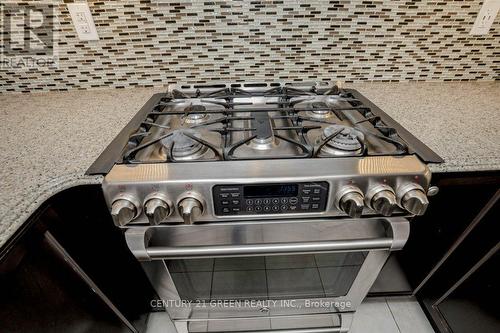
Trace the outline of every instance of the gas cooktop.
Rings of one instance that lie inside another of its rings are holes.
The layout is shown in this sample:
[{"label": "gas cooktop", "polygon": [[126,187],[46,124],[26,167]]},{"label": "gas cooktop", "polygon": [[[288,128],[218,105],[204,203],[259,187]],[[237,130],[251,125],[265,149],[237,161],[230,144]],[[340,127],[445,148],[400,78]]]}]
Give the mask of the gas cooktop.
[{"label": "gas cooktop", "polygon": [[443,162],[440,158],[387,115],[356,91],[342,88],[338,84],[308,83],[285,84],[279,83],[237,83],[206,86],[171,86],[166,93],[154,95],[151,99],[89,170],[88,174],[105,173],[115,164],[202,162],[213,161],[314,158],[336,158],[358,156],[391,156],[417,154],[424,162]]}]

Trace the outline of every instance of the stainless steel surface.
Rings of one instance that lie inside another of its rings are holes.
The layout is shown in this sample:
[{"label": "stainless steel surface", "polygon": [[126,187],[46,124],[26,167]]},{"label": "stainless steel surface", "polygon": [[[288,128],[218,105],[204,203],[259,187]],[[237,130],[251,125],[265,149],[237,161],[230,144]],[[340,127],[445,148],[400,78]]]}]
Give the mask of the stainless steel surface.
[{"label": "stainless steel surface", "polygon": [[[119,164],[115,164],[103,181],[103,191],[117,226],[124,228],[127,243],[163,300],[180,300],[198,297],[220,299],[240,297],[272,299],[276,297],[297,301],[301,307],[292,309],[285,306],[229,309],[219,305],[209,309],[200,309],[192,306],[166,309],[180,333],[188,333],[188,325],[216,319],[227,323],[237,316],[241,316],[241,324],[230,324],[245,332],[250,317],[299,316],[329,313],[342,314],[346,319],[340,327],[273,327],[273,332],[347,332],[352,315],[372,285],[390,253],[403,247],[409,235],[409,223],[404,217],[423,214],[428,204],[426,193],[436,192],[429,186],[431,173],[400,134],[410,135],[386,115],[356,92],[325,84],[295,84],[253,85],[240,83],[209,87],[173,86],[153,107],[130,137]],[[311,309],[304,306],[309,300],[343,302],[351,304],[347,310],[336,305],[325,309]],[[266,266],[253,270],[224,270],[219,267],[223,261],[231,267],[245,263],[263,263],[263,258]],[[340,259],[343,255],[362,257],[350,265]],[[330,255],[329,266],[320,266],[318,256]],[[206,270],[186,270],[194,259]],[[257,288],[246,294],[242,280]],[[301,268],[294,272],[279,268],[285,264]],[[415,140],[418,150],[435,157]],[[265,273],[266,287],[260,290]],[[267,327],[260,327],[259,332],[266,332]],[[258,331],[250,326],[248,332]]]},{"label": "stainless steel surface", "polygon": [[[228,223],[213,225],[203,225],[187,227],[179,226],[142,227],[127,230],[125,234],[129,246],[134,254],[140,253],[140,260],[193,258],[239,256],[250,256],[297,253],[311,253],[341,251],[356,251],[380,249],[401,249],[409,236],[409,224],[405,218],[396,218],[380,219],[374,218],[361,220],[341,220],[337,221],[319,220],[275,221],[271,223],[261,224],[252,221],[237,223]],[[244,244],[237,239],[245,239]]]},{"label": "stainless steel surface", "polygon": [[[133,118],[99,157],[87,171],[86,174],[98,174],[105,175],[110,171],[114,164],[123,162],[123,149],[130,141],[130,134],[137,130],[143,123],[151,111],[164,99],[170,96],[171,92],[153,95],[150,99]],[[381,117],[386,124],[395,129],[400,137],[410,145],[410,154],[415,154],[423,161],[427,163],[440,163],[444,162],[441,158],[385,113],[356,90],[341,88],[345,92],[351,94],[365,106],[371,110],[375,117]],[[239,87],[251,92],[264,92],[276,86],[289,86],[301,89],[311,89],[312,87],[328,93],[337,94],[340,87],[338,83],[335,85],[318,82],[271,82],[269,83],[261,83],[257,85],[250,83],[223,83],[216,86],[210,85],[183,85],[178,88],[185,90],[190,90],[192,94],[201,91],[207,93],[214,92],[223,88],[229,89]]]},{"label": "stainless steel surface", "polygon": [[336,205],[338,209],[353,218],[357,218],[361,216],[363,211],[364,205],[364,199],[363,192],[356,186],[351,185],[347,185],[339,189],[337,193]]},{"label": "stainless steel surface", "polygon": [[[236,332],[243,333],[335,333],[344,332],[338,327],[332,327],[330,328],[314,328],[306,329],[308,328],[292,329],[283,329],[261,330],[257,330],[245,331],[239,330]],[[231,332],[229,331],[209,331],[212,333]]]},{"label": "stainless steel surface", "polygon": [[200,258],[214,258],[225,257],[269,255],[315,253],[341,251],[357,251],[392,248],[392,238],[380,238],[382,239],[366,240],[337,241],[308,242],[255,244],[243,245],[208,246],[204,247],[198,246],[178,248],[172,247],[154,247],[146,249],[148,255],[152,260],[157,259],[177,259]]},{"label": "stainless steel surface", "polygon": [[189,225],[194,223],[194,219],[202,214],[204,209],[203,205],[200,201],[193,197],[186,197],[181,200],[178,205],[179,214],[181,214],[185,224]]},{"label": "stainless steel surface", "polygon": [[437,195],[439,192],[439,187],[437,186],[430,186],[427,191],[427,196],[429,196],[429,197]]},{"label": "stainless steel surface", "polygon": [[[409,222],[403,218],[385,218],[281,220],[275,220],[262,223],[258,221],[230,222],[223,222],[215,224],[187,225],[165,225],[131,228],[125,233],[127,242],[135,256],[142,262],[146,272],[161,298],[167,300],[182,300],[175,282],[163,259],[167,257],[175,262],[179,258],[213,258],[218,256],[229,257],[244,255],[241,259],[271,255],[280,257],[290,254],[314,252],[333,253],[344,251],[355,253],[363,249],[367,254],[347,294],[342,296],[303,299],[291,298],[298,306],[293,308],[281,305],[270,308],[268,312],[263,312],[258,308],[244,306],[235,310],[219,305],[204,309],[192,306],[178,308],[172,307],[166,308],[173,321],[183,320],[188,321],[205,318],[231,318],[238,315],[245,317],[266,316],[301,315],[330,312],[342,313],[355,311],[373,283],[391,251],[402,248],[409,235]],[[304,303],[308,301],[350,302],[350,308],[308,308]]]},{"label": "stainless steel surface", "polygon": [[124,226],[133,220],[137,215],[137,207],[130,201],[126,199],[118,199],[113,202],[111,210],[111,214],[115,223],[119,226]]},{"label": "stainless steel surface", "polygon": [[409,236],[409,222],[403,218],[390,218],[352,219],[342,220],[314,219],[290,221],[286,220],[268,222],[264,224],[254,221],[197,225],[166,225],[132,228],[126,231],[125,235],[131,251],[143,260],[173,258],[213,257],[218,256],[247,256],[269,254],[299,253],[333,251],[344,251],[374,249],[401,249]]},{"label": "stainless steel surface", "polygon": [[407,211],[412,214],[417,215],[423,215],[425,212],[429,203],[427,198],[425,189],[419,184],[414,182],[410,182],[402,184],[398,187],[396,193],[399,206]]},{"label": "stainless steel surface", "polygon": [[149,220],[151,225],[156,225],[160,223],[167,217],[170,215],[171,209],[167,202],[159,198],[152,198],[145,202],[145,213]]},{"label": "stainless steel surface", "polygon": [[288,332],[292,333],[305,332],[338,332],[343,333],[348,332],[353,317],[352,313],[343,313],[341,314],[330,314],[290,316],[283,316],[252,318],[243,317],[211,319],[175,320],[175,326],[178,333],[215,332]]},{"label": "stainless steel surface", "polygon": [[391,216],[394,210],[397,206],[396,198],[393,192],[387,191],[381,191],[374,196],[371,203],[374,210],[384,216]]},{"label": "stainless steel surface", "polygon": [[423,191],[416,189],[414,189],[407,192],[403,197],[401,201],[404,209],[413,214],[418,215],[423,215],[427,208],[429,203],[427,197]]},{"label": "stainless steel surface", "polygon": [[[330,190],[326,211],[309,213],[261,214],[257,218],[265,220],[290,218],[347,216],[339,208],[336,201],[343,188],[354,184],[364,193],[368,193],[372,187],[384,184],[392,188],[405,189],[407,184],[424,189],[428,188],[431,174],[427,166],[413,156],[396,157],[386,156],[377,157],[355,157],[336,159],[309,159],[261,161],[229,161],[198,163],[147,164],[131,165],[115,165],[104,181],[103,188],[107,202],[110,206],[115,199],[127,194],[143,200],[152,193],[160,192],[177,202],[186,195],[186,191],[198,193],[205,201],[203,214],[194,222],[203,222],[244,220],[257,217],[255,215],[215,216],[212,189],[214,185],[235,184],[286,183],[328,181]],[[164,222],[169,223],[180,223],[184,221],[179,212],[174,212]],[[150,224],[143,213],[128,225],[139,225]],[[369,216],[378,213],[366,206],[363,211],[363,216]],[[398,206],[393,213],[405,213]]]},{"label": "stainless steel surface", "polygon": [[353,313],[332,313],[330,314],[296,315],[290,315],[259,317],[247,318],[249,317],[240,317],[213,319],[176,320],[174,323],[178,333],[199,332],[288,332],[292,333],[305,332],[330,332],[347,333],[351,325],[353,317]]},{"label": "stainless steel surface", "polygon": [[353,218],[359,218],[362,214],[364,206],[364,199],[363,195],[357,192],[349,192],[341,197],[339,204],[339,208],[349,216]]},{"label": "stainless steel surface", "polygon": [[389,186],[384,184],[379,184],[381,185],[372,186],[367,193],[365,197],[367,206],[384,216],[391,216],[397,207],[397,201],[395,193],[393,189]]},{"label": "stainless steel surface", "polygon": [[[358,100],[348,93],[331,84],[320,83],[313,85],[309,84],[275,85],[271,88],[265,87],[237,87],[227,85],[227,89],[187,89],[181,86],[170,86],[166,97],[155,110],[160,113],[152,115],[142,124],[148,135],[142,136],[137,146],[146,145],[134,155],[136,161],[146,163],[154,162],[191,161],[209,160],[220,157],[212,148],[220,151],[225,159],[241,159],[311,157],[314,148],[314,157],[320,158],[325,157],[373,155],[398,155],[407,153],[406,149],[402,152],[397,130],[392,130],[389,140],[385,124],[382,118],[373,121],[371,112],[365,117],[365,108],[359,108]],[[303,147],[309,152],[304,155]],[[305,130],[297,129],[304,126]]]}]

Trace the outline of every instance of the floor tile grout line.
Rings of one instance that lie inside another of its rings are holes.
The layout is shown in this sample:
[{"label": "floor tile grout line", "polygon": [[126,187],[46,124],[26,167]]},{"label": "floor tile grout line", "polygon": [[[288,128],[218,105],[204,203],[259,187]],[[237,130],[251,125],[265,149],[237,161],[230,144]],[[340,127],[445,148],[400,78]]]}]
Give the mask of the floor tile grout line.
[{"label": "floor tile grout line", "polygon": [[386,304],[397,328],[400,333],[402,333],[398,323],[397,320],[396,320],[391,308],[387,300],[387,298],[384,298],[385,302],[385,304]]}]

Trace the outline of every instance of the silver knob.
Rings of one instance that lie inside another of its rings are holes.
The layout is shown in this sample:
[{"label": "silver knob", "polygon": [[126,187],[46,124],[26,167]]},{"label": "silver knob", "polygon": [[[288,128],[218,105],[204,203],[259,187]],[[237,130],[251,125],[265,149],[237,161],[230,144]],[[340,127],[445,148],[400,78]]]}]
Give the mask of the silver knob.
[{"label": "silver knob", "polygon": [[165,218],[169,216],[171,211],[170,206],[167,202],[159,198],[151,198],[146,202],[145,207],[145,213],[149,220],[151,225],[157,225],[161,223]]},{"label": "silver knob", "polygon": [[412,214],[417,215],[423,215],[427,208],[429,203],[427,197],[423,191],[418,189],[412,189],[405,193],[401,200],[402,207]]},{"label": "silver knob", "polygon": [[188,197],[181,200],[178,205],[179,212],[183,219],[185,224],[193,224],[195,218],[203,213],[203,207],[202,203],[198,200],[192,197]]},{"label": "silver knob", "polygon": [[440,189],[436,186],[431,186],[428,188],[427,195],[428,196],[434,196],[438,194],[439,190]]},{"label": "silver knob", "polygon": [[135,204],[130,201],[126,199],[118,199],[113,202],[111,212],[114,221],[117,226],[124,226],[130,222],[136,217],[137,213],[137,208]]},{"label": "silver knob", "polygon": [[353,218],[359,218],[362,214],[364,206],[364,197],[361,190],[355,186],[350,185],[341,189],[338,195],[337,207],[342,211],[348,215]]},{"label": "silver knob", "polygon": [[391,216],[393,212],[397,206],[397,201],[394,192],[387,190],[382,190],[374,194],[370,204],[373,209],[377,212],[384,216]]}]

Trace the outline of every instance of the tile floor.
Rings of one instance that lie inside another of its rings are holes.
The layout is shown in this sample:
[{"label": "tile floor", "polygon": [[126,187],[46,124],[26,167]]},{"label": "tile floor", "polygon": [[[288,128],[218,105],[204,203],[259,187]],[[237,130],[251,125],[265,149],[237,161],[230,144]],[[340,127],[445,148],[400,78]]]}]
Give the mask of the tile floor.
[{"label": "tile floor", "polygon": [[418,302],[414,298],[406,297],[390,297],[388,298],[367,298],[361,305],[355,315],[350,333],[434,333],[433,329],[426,317]]},{"label": "tile floor", "polygon": [[[385,298],[381,297],[365,299],[355,315],[350,333],[435,333],[419,304],[414,298],[402,296],[400,297],[391,297]],[[175,330],[171,322],[165,322],[160,318],[151,317],[148,328],[147,333],[175,333]]]}]

